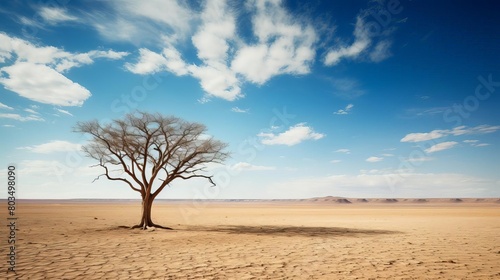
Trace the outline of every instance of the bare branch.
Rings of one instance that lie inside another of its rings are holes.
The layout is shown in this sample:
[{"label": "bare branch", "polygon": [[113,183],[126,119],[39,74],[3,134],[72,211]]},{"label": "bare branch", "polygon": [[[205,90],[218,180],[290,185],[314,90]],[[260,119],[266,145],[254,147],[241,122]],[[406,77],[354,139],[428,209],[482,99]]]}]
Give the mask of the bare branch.
[{"label": "bare branch", "polygon": [[[203,124],[187,122],[176,117],[142,112],[129,113],[122,119],[115,120],[106,124],[102,124],[97,121],[78,122],[74,131],[89,134],[93,140],[83,147],[83,151],[89,156],[99,161],[98,166],[105,168],[105,173],[96,178],[96,180],[103,176],[110,180],[121,181],[125,183],[134,190],[140,192],[144,198],[147,193],[155,197],[175,179],[203,178],[214,184],[212,177],[206,174],[206,163],[222,163],[229,155],[225,150],[226,144],[212,138],[206,137],[206,128]],[[127,179],[109,175],[108,166],[117,166]],[[156,183],[157,189],[153,191],[153,187]],[[135,188],[133,183],[141,187]]]}]

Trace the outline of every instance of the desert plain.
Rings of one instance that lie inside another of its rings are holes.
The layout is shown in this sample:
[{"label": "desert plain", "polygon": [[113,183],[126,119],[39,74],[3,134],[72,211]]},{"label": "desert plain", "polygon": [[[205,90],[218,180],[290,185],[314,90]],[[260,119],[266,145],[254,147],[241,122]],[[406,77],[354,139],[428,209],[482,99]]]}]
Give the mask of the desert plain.
[{"label": "desert plain", "polygon": [[[143,230],[127,228],[140,221],[140,201],[82,200],[19,200],[17,204],[16,261],[16,274],[7,272],[7,255],[3,253],[1,279],[8,279],[500,279],[500,199],[346,199],[329,197],[304,200],[245,201],[156,201],[153,207],[153,219],[156,223],[174,228],[174,230],[154,229]],[[1,231],[4,238],[2,251],[8,252],[7,227],[3,226]],[[8,221],[6,211],[2,211],[2,222]]]}]

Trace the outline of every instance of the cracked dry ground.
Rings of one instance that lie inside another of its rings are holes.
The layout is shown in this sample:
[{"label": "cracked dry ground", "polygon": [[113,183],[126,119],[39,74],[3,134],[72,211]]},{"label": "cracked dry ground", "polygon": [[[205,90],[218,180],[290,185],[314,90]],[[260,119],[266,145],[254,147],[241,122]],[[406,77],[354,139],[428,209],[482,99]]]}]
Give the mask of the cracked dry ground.
[{"label": "cracked dry ground", "polygon": [[176,227],[174,231],[151,229],[145,231],[122,228],[123,224],[132,225],[138,216],[140,206],[132,204],[59,204],[28,204],[19,206],[19,218],[17,275],[7,274],[8,279],[500,279],[500,245],[498,234],[500,227],[500,206],[485,207],[465,206],[455,207],[347,206],[290,205],[210,204],[191,212],[193,206],[158,204],[154,212],[157,221]]}]

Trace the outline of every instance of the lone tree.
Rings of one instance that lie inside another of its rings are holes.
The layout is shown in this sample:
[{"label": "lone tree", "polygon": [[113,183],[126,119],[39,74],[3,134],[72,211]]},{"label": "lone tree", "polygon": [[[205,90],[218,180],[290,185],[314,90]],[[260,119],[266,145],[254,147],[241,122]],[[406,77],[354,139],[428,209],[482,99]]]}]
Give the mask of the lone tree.
[{"label": "lone tree", "polygon": [[204,178],[214,185],[212,177],[206,174],[206,163],[222,163],[229,155],[225,150],[227,144],[206,135],[206,128],[203,124],[188,122],[176,117],[142,112],[129,113],[122,119],[114,120],[108,124],[101,124],[96,120],[76,123],[75,132],[92,135],[92,140],[83,147],[83,151],[90,157],[99,161],[98,165],[104,169],[104,173],[98,176],[94,181],[103,176],[110,180],[123,182],[142,196],[142,217],[140,223],[132,227],[144,229],[148,227],[170,228],[158,225],[152,222],[151,212],[153,201],[167,185],[176,179]]}]

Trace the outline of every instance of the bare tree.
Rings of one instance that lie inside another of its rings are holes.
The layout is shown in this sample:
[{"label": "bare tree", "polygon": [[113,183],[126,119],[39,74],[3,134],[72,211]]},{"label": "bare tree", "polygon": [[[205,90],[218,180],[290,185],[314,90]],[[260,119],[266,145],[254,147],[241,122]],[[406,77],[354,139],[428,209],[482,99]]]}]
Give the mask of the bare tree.
[{"label": "bare tree", "polygon": [[202,124],[188,122],[176,117],[141,112],[127,114],[123,119],[118,119],[106,124],[101,124],[96,120],[76,123],[75,132],[92,135],[92,140],[83,147],[83,151],[90,157],[99,161],[98,165],[104,169],[104,173],[97,177],[96,180],[103,176],[110,180],[123,182],[133,190],[140,193],[142,198],[142,217],[140,223],[132,228],[148,229],[146,227],[156,227],[172,229],[153,223],[151,215],[153,200],[175,179],[205,178],[215,186],[211,176],[206,174],[206,163],[222,163],[229,155],[225,150],[227,144],[206,135],[206,127]]}]

